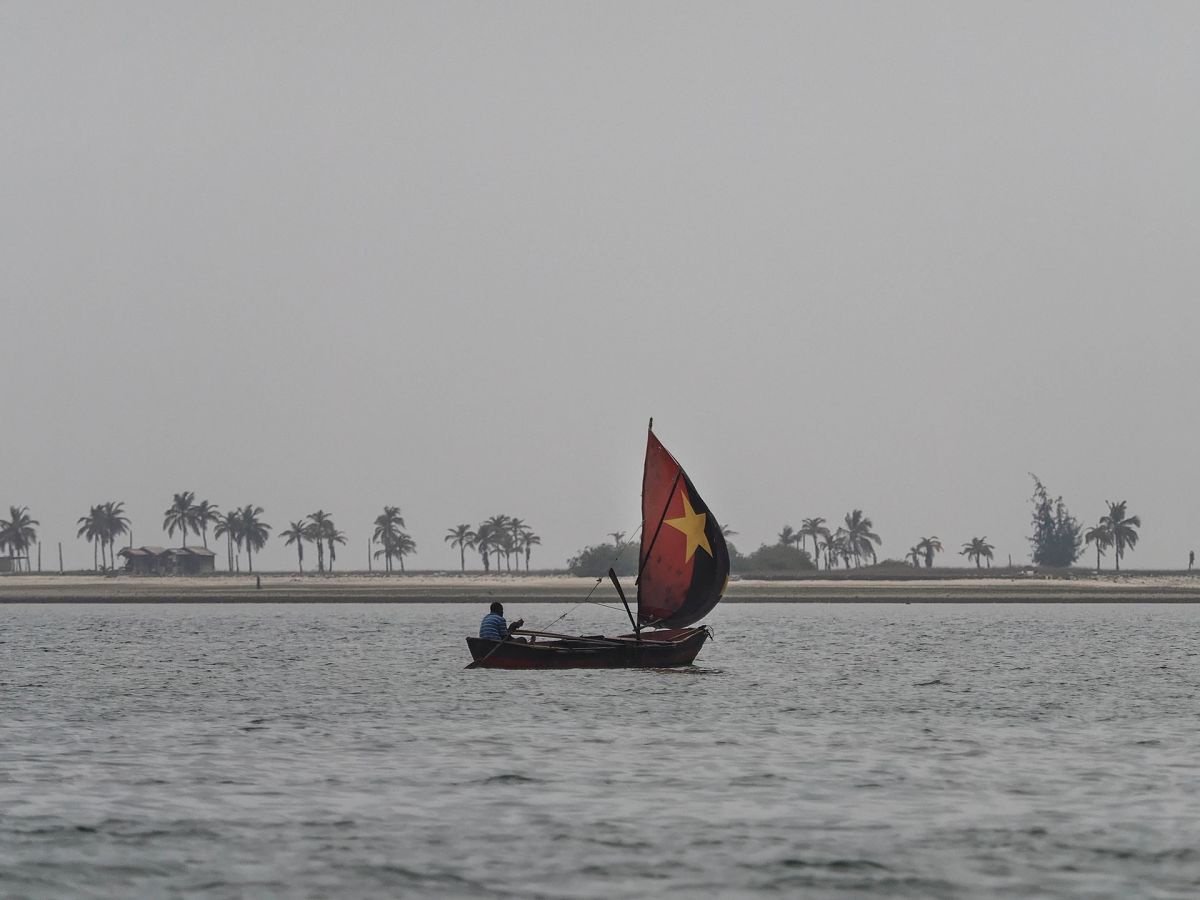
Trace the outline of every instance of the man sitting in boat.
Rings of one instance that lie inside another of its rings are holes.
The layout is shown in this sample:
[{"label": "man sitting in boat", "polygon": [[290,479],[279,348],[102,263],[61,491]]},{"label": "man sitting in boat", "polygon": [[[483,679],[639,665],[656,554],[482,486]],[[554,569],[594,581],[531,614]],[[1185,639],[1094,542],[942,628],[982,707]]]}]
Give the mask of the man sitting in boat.
[{"label": "man sitting in boat", "polygon": [[482,620],[479,634],[479,638],[502,641],[508,639],[520,642],[525,642],[524,638],[512,636],[511,632],[521,628],[524,623],[523,619],[516,620],[511,626],[507,624],[503,614],[503,605],[499,602],[493,602],[490,607],[490,611]]}]

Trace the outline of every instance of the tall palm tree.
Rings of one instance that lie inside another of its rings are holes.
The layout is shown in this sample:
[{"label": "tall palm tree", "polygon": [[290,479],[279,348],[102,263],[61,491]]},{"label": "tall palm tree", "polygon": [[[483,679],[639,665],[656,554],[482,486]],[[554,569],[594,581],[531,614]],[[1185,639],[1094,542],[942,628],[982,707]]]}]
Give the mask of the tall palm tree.
[{"label": "tall palm tree", "polygon": [[24,555],[26,571],[30,571],[28,552],[36,540],[36,528],[40,523],[29,516],[28,507],[10,506],[8,520],[0,520],[0,546],[8,546],[11,550],[13,556],[18,558]]},{"label": "tall palm tree", "polygon": [[103,537],[108,546],[109,557],[111,568],[115,569],[115,557],[114,550],[115,538],[128,533],[130,521],[125,515],[123,501],[108,501],[100,506]]},{"label": "tall palm tree", "polygon": [[1140,516],[1127,516],[1126,511],[1127,502],[1123,500],[1118,502],[1105,501],[1109,509],[1108,515],[1101,517],[1100,522],[1108,527],[1111,532],[1116,571],[1120,572],[1120,562],[1124,555],[1126,548],[1133,550],[1139,538],[1137,529],[1141,527]]},{"label": "tall palm tree", "polygon": [[261,551],[268,539],[271,526],[261,521],[259,517],[264,513],[263,508],[252,504],[247,504],[240,509],[239,514],[242,539],[246,546],[249,572],[253,573],[252,556],[254,551]]},{"label": "tall palm tree", "polygon": [[317,510],[315,513],[310,513],[308,517],[314,527],[314,541],[317,547],[318,555],[318,567],[320,574],[325,572],[324,555],[324,542],[329,530],[333,525],[330,515],[322,510]]},{"label": "tall palm tree", "polygon": [[994,546],[987,542],[986,536],[981,538],[975,537],[969,542],[963,544],[959,554],[966,556],[969,560],[973,558],[976,562],[977,570],[982,567],[980,566],[981,559],[986,559],[990,569],[990,562],[993,557]]},{"label": "tall palm tree", "polygon": [[846,543],[849,555],[853,557],[856,565],[860,564],[863,557],[869,555],[873,561],[876,557],[874,547],[881,544],[881,539],[873,530],[873,523],[871,519],[863,514],[862,510],[856,508],[844,516]]},{"label": "tall palm tree", "polygon": [[932,537],[924,537],[917,543],[916,547],[923,553],[926,564],[926,568],[932,568],[934,554],[943,550],[943,546],[938,537],[934,536]]},{"label": "tall palm tree", "polygon": [[527,529],[522,536],[522,549],[524,553],[526,565],[526,572],[529,573],[531,550],[533,546],[541,545],[542,541],[539,535]]},{"label": "tall palm tree", "polygon": [[460,565],[461,571],[465,572],[465,549],[474,549],[476,542],[476,534],[469,524],[459,524],[448,529],[443,542],[449,542],[452,548],[460,548]]},{"label": "tall palm tree", "polygon": [[476,542],[475,546],[480,554],[485,573],[490,571],[490,567],[489,554],[492,550],[496,539],[496,533],[494,528],[486,521],[480,525],[476,531]]},{"label": "tall palm tree", "polygon": [[819,566],[820,558],[818,546],[818,540],[829,536],[829,530],[825,525],[826,520],[822,517],[803,518],[799,533],[802,537],[811,537],[813,545],[813,562]]},{"label": "tall palm tree", "polygon": [[[508,553],[517,555],[517,566],[519,571],[520,554],[522,546],[522,539],[523,533],[527,530],[527,526],[524,520],[518,517],[511,517],[507,524],[507,533],[510,540]],[[509,562],[508,555],[506,553],[506,567]]]},{"label": "tall palm tree", "polygon": [[232,573],[235,567],[234,550],[235,544],[240,552],[241,542],[241,520],[240,511],[235,508],[218,517],[214,529],[214,538],[225,537],[227,545],[227,570]]},{"label": "tall palm tree", "polygon": [[163,528],[171,538],[178,529],[182,534],[183,547],[186,548],[187,534],[194,524],[194,492],[187,491],[174,494],[171,506],[164,512]]},{"label": "tall palm tree", "polygon": [[508,539],[508,525],[510,517],[500,513],[487,519],[484,524],[490,526],[492,530],[492,549],[495,553],[497,570],[499,569],[501,555],[507,552],[511,553],[511,543]]},{"label": "tall palm tree", "polygon": [[1097,555],[1096,569],[1098,575],[1101,570],[1101,557],[1106,549],[1113,545],[1113,536],[1111,528],[1102,518],[1099,523],[1086,531],[1084,535],[1085,543],[1095,543]]},{"label": "tall palm tree", "polygon": [[920,568],[923,557],[922,551],[917,547],[915,546],[910,548],[904,558],[908,563],[909,561],[914,568]]},{"label": "tall palm tree", "polygon": [[76,537],[84,537],[93,544],[94,558],[94,569],[99,572],[98,550],[104,533],[103,518],[103,505],[93,505],[90,509],[88,514],[79,518],[77,522],[78,528]]},{"label": "tall palm tree", "polygon": [[191,526],[194,533],[199,533],[202,537],[203,545],[207,550],[207,532],[210,526],[220,521],[220,513],[218,507],[205,499],[192,506]]},{"label": "tall palm tree", "polygon": [[304,542],[312,539],[312,525],[304,519],[297,521],[289,522],[289,528],[281,531],[279,536],[285,539],[285,546],[296,545],[298,554],[299,572],[303,574],[303,567],[304,553],[303,546]]},{"label": "tall palm tree", "polygon": [[376,517],[374,521],[375,528],[373,534],[373,540],[381,545],[382,549],[374,554],[376,558],[385,557],[385,571],[392,572],[392,559],[395,555],[395,545],[401,531],[405,526],[404,519],[398,506],[390,506],[384,505],[382,514]]},{"label": "tall palm tree", "polygon": [[613,539],[614,546],[619,548],[624,541],[626,532],[622,531],[614,531],[607,534]]}]

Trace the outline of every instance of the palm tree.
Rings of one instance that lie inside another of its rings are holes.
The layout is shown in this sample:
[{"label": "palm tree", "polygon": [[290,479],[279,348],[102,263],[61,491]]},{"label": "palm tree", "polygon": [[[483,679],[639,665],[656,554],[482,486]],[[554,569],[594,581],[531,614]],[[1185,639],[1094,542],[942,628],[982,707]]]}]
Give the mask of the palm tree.
[{"label": "palm tree", "polygon": [[813,560],[818,566],[820,559],[817,540],[829,536],[829,530],[825,525],[826,520],[822,517],[804,518],[798,533],[803,537],[811,537],[813,544]]},{"label": "palm tree", "polygon": [[861,509],[856,509],[844,516],[846,544],[849,555],[853,556],[856,565],[860,565],[863,557],[869,555],[874,562],[875,557],[874,545],[881,545],[881,539],[873,530],[873,521],[864,515]]},{"label": "palm tree", "polygon": [[84,537],[93,544],[94,558],[94,569],[99,571],[98,551],[104,530],[103,523],[103,505],[96,505],[91,507],[88,514],[76,520],[79,527],[77,531],[77,537]]},{"label": "palm tree", "polygon": [[214,529],[214,538],[225,537],[227,544],[227,567],[229,572],[234,572],[234,548],[236,544],[240,551],[241,543],[241,519],[239,510],[235,509],[218,516]]},{"label": "palm tree", "polygon": [[443,542],[449,542],[452,548],[460,548],[460,565],[461,571],[465,572],[465,550],[474,548],[476,544],[476,534],[469,524],[461,524],[448,529]]},{"label": "palm tree", "polygon": [[385,572],[391,573],[392,569],[392,559],[395,554],[395,538],[390,537],[381,539],[371,539],[381,544],[380,549],[374,551],[373,556],[376,559],[383,558],[385,562]]},{"label": "palm tree", "polygon": [[1101,557],[1106,549],[1113,545],[1113,536],[1111,528],[1106,524],[1102,518],[1099,524],[1089,529],[1084,533],[1085,543],[1095,543],[1097,555],[1096,572],[1100,575],[1101,567]]},{"label": "palm tree", "polygon": [[324,535],[328,547],[329,555],[329,570],[332,574],[336,556],[336,545],[346,545],[346,538],[345,533],[335,527],[331,520],[329,526]]},{"label": "palm tree", "polygon": [[495,529],[489,523],[485,522],[480,525],[476,531],[476,540],[475,547],[480,553],[485,573],[490,571],[490,567],[489,554],[493,548],[496,537]]},{"label": "palm tree", "polygon": [[943,550],[943,546],[938,537],[934,536],[932,537],[924,537],[917,543],[916,547],[924,554],[927,569],[932,567],[934,554]]},{"label": "palm tree", "polygon": [[25,555],[25,565],[26,571],[30,571],[28,552],[30,548],[36,540],[36,528],[40,523],[29,516],[27,507],[10,506],[8,520],[0,520],[0,547],[7,546],[11,549],[13,556],[19,559],[21,555]]},{"label": "palm tree", "polygon": [[193,532],[201,534],[204,546],[207,550],[207,533],[209,526],[220,521],[220,514],[217,506],[204,499],[192,507],[191,525]]},{"label": "palm tree", "polygon": [[820,552],[823,559],[826,560],[826,570],[833,569],[833,550],[835,542],[835,538],[834,533],[827,528],[821,536]]},{"label": "palm tree", "polygon": [[494,545],[496,549],[496,561],[497,571],[499,571],[500,565],[500,556],[504,556],[506,570],[511,572],[511,556],[514,551],[514,542],[511,534],[508,530],[504,530],[497,533]]},{"label": "palm tree", "polygon": [[509,564],[508,553],[517,554],[518,572],[519,570],[520,554],[522,546],[522,537],[527,528],[525,521],[517,516],[509,519],[507,526],[507,534],[510,539],[506,556],[506,566]]},{"label": "palm tree", "polygon": [[392,570],[391,558],[399,559],[401,572],[405,573],[404,557],[416,551],[415,541],[406,532],[400,531],[393,535],[381,539],[382,548],[374,553],[375,558],[384,557],[388,572]]},{"label": "palm tree", "polygon": [[124,515],[123,501],[109,501],[100,506],[103,537],[108,546],[109,558],[111,567],[115,570],[115,563],[114,544],[117,537],[128,533],[130,520]]},{"label": "palm tree", "polygon": [[920,568],[923,555],[921,551],[918,547],[915,546],[910,548],[904,558],[908,563],[909,561],[914,568]]},{"label": "palm tree", "polygon": [[384,505],[382,514],[376,517],[374,521],[375,528],[372,539],[381,545],[382,549],[374,554],[377,559],[382,555],[385,559],[385,566],[387,573],[392,571],[392,559],[395,554],[395,545],[402,528],[406,526],[398,506],[388,506]]},{"label": "palm tree", "polygon": [[182,533],[183,547],[186,548],[187,532],[194,527],[194,492],[186,491],[174,494],[171,506],[165,511],[164,516],[163,528],[167,531],[168,537],[172,537],[177,530]]},{"label": "palm tree", "polygon": [[500,556],[504,553],[511,553],[511,543],[508,539],[508,525],[510,517],[503,514],[490,517],[483,523],[492,529],[492,548],[496,555],[496,566],[499,571]]},{"label": "palm tree", "polygon": [[614,546],[619,548],[624,541],[626,532],[622,531],[614,531],[607,534],[613,539]]},{"label": "palm tree", "polygon": [[307,516],[313,525],[313,539],[316,544],[318,553],[318,567],[320,574],[325,572],[324,555],[324,540],[332,523],[331,516],[321,509]]},{"label": "palm tree", "polygon": [[785,524],[777,536],[777,541],[780,546],[789,546],[797,541],[797,533],[792,526]]},{"label": "palm tree", "polygon": [[840,560],[842,567],[849,569],[853,560],[855,559],[854,550],[850,540],[849,532],[844,527],[839,527],[834,535],[834,552]]},{"label": "palm tree", "polygon": [[994,546],[988,543],[985,535],[983,538],[975,537],[969,542],[963,544],[959,554],[966,556],[969,560],[973,558],[976,562],[977,570],[981,568],[980,563],[981,559],[988,559],[988,568],[990,568],[990,562],[993,557]]},{"label": "palm tree", "polygon": [[401,572],[405,573],[404,557],[416,552],[417,546],[414,540],[406,533],[402,532],[397,536],[394,551],[399,560]]},{"label": "palm tree", "polygon": [[247,504],[241,508],[239,515],[241,535],[247,550],[249,572],[253,573],[252,556],[255,550],[261,551],[269,537],[270,525],[263,522],[258,518],[264,513],[263,507]]},{"label": "palm tree", "polygon": [[526,572],[529,573],[530,563],[531,547],[542,544],[540,536],[527,529],[522,536],[522,548],[525,556],[526,568]]},{"label": "palm tree", "polygon": [[1139,538],[1139,534],[1137,530],[1141,525],[1140,516],[1126,516],[1126,510],[1127,502],[1123,500],[1118,502],[1105,501],[1109,508],[1108,515],[1101,517],[1100,522],[1111,530],[1112,544],[1115,549],[1114,557],[1116,571],[1120,572],[1120,562],[1124,555],[1126,548],[1133,550]]},{"label": "palm tree", "polygon": [[289,528],[280,532],[279,536],[285,539],[285,546],[297,545],[299,572],[303,575],[303,559],[304,555],[303,546],[304,542],[312,539],[312,525],[303,519],[289,523]]}]

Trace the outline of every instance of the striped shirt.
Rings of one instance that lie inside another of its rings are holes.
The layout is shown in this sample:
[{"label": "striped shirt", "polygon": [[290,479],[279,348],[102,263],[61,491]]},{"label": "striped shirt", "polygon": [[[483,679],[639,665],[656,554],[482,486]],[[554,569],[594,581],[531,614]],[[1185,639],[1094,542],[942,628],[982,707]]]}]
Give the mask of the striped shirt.
[{"label": "striped shirt", "polygon": [[479,633],[479,637],[484,639],[503,640],[507,638],[509,633],[507,624],[505,619],[502,615],[495,613],[488,613],[482,620]]}]

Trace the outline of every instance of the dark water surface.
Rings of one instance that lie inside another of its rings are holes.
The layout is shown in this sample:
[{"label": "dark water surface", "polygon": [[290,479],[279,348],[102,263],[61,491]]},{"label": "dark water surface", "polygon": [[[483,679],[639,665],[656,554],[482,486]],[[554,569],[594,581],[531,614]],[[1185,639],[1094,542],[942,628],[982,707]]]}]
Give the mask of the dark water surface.
[{"label": "dark water surface", "polygon": [[[809,897],[1200,897],[1200,606],[894,606],[728,605],[713,614],[716,636],[692,670],[522,673],[468,671],[465,641],[483,611],[466,605],[0,606],[0,897],[536,896],[591,897],[797,895]],[[619,614],[587,608],[571,620],[584,631],[620,628]],[[511,606],[532,625],[546,625],[562,609]]]}]

